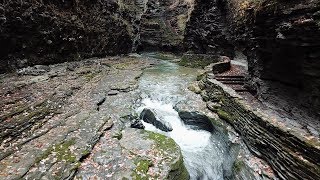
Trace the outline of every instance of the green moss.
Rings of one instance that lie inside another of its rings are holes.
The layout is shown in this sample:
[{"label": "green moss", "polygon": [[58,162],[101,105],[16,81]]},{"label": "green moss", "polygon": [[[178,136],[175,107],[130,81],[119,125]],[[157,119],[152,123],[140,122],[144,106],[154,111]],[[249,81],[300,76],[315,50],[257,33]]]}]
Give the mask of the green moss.
[{"label": "green moss", "polygon": [[224,127],[223,123],[218,119],[210,118],[209,119],[215,128],[216,127]]},{"label": "green moss", "polygon": [[213,63],[211,62],[213,61],[202,58],[194,58],[191,60],[188,58],[182,57],[180,62],[179,63],[180,66],[182,66],[194,68],[204,68],[210,64]]},{"label": "green moss", "polygon": [[18,107],[11,112],[0,117],[0,121],[2,121],[6,119],[22,113],[28,109],[29,109],[29,106],[21,106],[23,107]]},{"label": "green moss", "polygon": [[112,137],[117,139],[120,140],[121,140],[123,136],[121,132],[116,132]]},{"label": "green moss", "polygon": [[134,162],[136,166],[135,170],[133,172],[131,175],[132,178],[138,180],[147,180],[149,179],[149,175],[147,174],[150,167],[153,165],[151,160],[146,159],[142,159],[140,156],[139,158],[137,158]]},{"label": "green moss", "polygon": [[71,140],[63,142],[59,144],[51,146],[39,157],[36,159],[36,163],[38,163],[42,160],[47,158],[49,155],[54,154],[58,161],[65,161],[69,163],[74,163],[77,161],[76,157],[70,150],[70,146],[74,145],[76,140],[72,139]]},{"label": "green moss", "polygon": [[71,171],[77,170],[81,165],[81,163],[80,162],[76,162],[71,169]]},{"label": "green moss", "polygon": [[140,61],[136,58],[132,57],[133,58],[126,58],[127,61],[125,62],[120,62],[116,64],[112,65],[112,67],[116,69],[123,70],[128,69],[136,64],[140,63],[137,61]]},{"label": "green moss", "polygon": [[174,141],[173,139],[169,138],[164,135],[152,132],[146,131],[147,135],[147,138],[150,139],[154,140],[154,141],[156,144],[157,149],[168,152],[175,152],[178,147],[178,146]]},{"label": "green moss", "polygon": [[95,73],[88,73],[84,75],[85,79],[88,81],[92,80],[96,75]]},{"label": "green moss", "polygon": [[30,112],[26,117],[21,117],[23,118],[19,119],[21,122],[27,121],[33,119],[33,118],[38,119],[44,118],[47,114],[51,114],[49,113],[51,112],[49,107],[42,107],[40,108],[35,111]]},{"label": "green moss", "polygon": [[191,177],[190,176],[185,166],[184,167],[183,157],[181,154],[179,159],[176,163],[172,164],[171,168],[171,172],[170,170],[168,177],[165,179],[170,179],[187,180]]},{"label": "green moss", "polygon": [[199,88],[198,84],[192,84],[188,86],[188,89],[193,92],[197,94],[200,94],[201,93],[201,89]]},{"label": "green moss", "polygon": [[[179,152],[179,159],[175,162],[171,162],[172,164],[170,168],[170,171],[167,178],[165,179],[181,179],[185,180],[189,179],[189,174],[186,168],[183,163],[183,157],[181,154],[181,152],[178,145],[176,144],[174,140],[170,138],[160,134],[152,132],[146,131],[145,131],[147,134],[147,138],[155,141],[156,147],[159,151],[165,152],[174,156],[173,153]],[[175,160],[177,159],[173,159],[171,160]]]},{"label": "green moss", "polygon": [[86,149],[82,151],[81,154],[82,156],[86,156],[86,155],[90,154],[90,150]]},{"label": "green moss", "polygon": [[206,75],[206,73],[201,73],[203,74],[198,75],[196,79],[197,81],[201,81]]},{"label": "green moss", "polygon": [[220,109],[218,109],[217,112],[218,115],[221,119],[229,121],[233,121],[233,120],[232,116],[228,113]]},{"label": "green moss", "polygon": [[175,55],[167,53],[159,52],[160,53],[156,53],[150,56],[157,59],[166,60],[172,60],[177,58]]},{"label": "green moss", "polygon": [[114,68],[122,70],[127,68],[129,65],[126,63],[118,63],[120,64],[116,64],[113,66]]},{"label": "green moss", "polygon": [[0,122],[8,118],[10,118],[14,116],[19,115],[25,112],[29,112],[28,116],[22,115],[17,118],[18,121],[23,122],[29,120],[34,117],[42,117],[50,113],[51,111],[51,109],[47,107],[49,107],[48,100],[44,100],[44,101],[38,103],[32,106],[35,108],[31,109],[30,106],[20,106],[11,112],[0,117]]},{"label": "green moss", "polygon": [[240,160],[236,160],[233,165],[233,167],[232,167],[234,172],[238,173],[244,168],[245,164],[244,162]]}]

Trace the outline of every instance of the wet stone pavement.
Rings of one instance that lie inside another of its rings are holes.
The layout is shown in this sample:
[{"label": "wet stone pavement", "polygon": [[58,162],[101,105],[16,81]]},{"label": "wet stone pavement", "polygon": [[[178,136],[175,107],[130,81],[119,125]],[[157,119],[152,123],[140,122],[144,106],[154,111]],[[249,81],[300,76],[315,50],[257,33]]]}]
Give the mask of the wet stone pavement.
[{"label": "wet stone pavement", "polygon": [[[150,176],[165,177],[169,175],[173,164],[178,167],[183,166],[179,147],[169,139],[165,139],[165,143],[172,143],[171,154],[166,154],[157,144],[162,137],[150,134],[134,129],[125,130],[125,116],[131,114],[133,105],[139,96],[135,90],[137,86],[137,80],[141,75],[144,68],[156,63],[146,58],[124,57],[114,57],[101,59],[91,59],[79,62],[72,62],[54,65],[29,67],[18,71],[18,73],[1,75],[0,96],[1,100],[0,121],[0,136],[1,140],[0,153],[0,179],[68,179],[73,178],[77,179],[98,177],[127,178],[146,176],[149,166],[155,167]],[[134,141],[138,143],[128,143]]]}]

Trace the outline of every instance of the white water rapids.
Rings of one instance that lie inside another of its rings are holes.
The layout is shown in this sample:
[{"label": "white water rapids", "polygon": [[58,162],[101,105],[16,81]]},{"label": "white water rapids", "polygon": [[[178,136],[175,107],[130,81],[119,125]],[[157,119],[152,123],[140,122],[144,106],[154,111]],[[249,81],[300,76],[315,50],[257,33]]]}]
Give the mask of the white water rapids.
[{"label": "white water rapids", "polygon": [[180,147],[184,158],[184,162],[192,180],[219,180],[224,179],[223,164],[224,163],[225,145],[221,141],[217,134],[202,130],[195,130],[183,123],[179,116],[177,111],[173,108],[176,103],[183,101],[187,101],[185,94],[186,94],[188,84],[194,80],[195,80],[197,74],[196,70],[189,68],[181,67],[173,63],[165,61],[152,68],[145,70],[144,74],[141,78],[139,88],[141,92],[142,96],[141,106],[137,110],[138,114],[145,108],[156,110],[157,117],[171,124],[173,131],[169,132],[164,132],[158,129],[153,125],[143,122],[147,130],[163,134],[173,139]]}]

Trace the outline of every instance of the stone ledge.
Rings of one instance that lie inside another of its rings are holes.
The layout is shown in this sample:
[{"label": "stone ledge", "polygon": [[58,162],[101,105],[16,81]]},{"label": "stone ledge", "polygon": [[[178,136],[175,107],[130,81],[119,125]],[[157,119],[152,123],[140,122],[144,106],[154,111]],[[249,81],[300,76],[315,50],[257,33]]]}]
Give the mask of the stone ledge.
[{"label": "stone ledge", "polygon": [[320,155],[319,139],[314,139],[311,141],[306,137],[301,135],[293,129],[289,131],[286,127],[281,125],[277,120],[272,118],[268,115],[258,109],[256,110],[232,89],[213,79],[205,79],[202,87],[203,91],[201,94],[205,100],[217,102],[222,106],[214,110],[218,114],[220,118],[225,120],[233,126],[241,135],[251,151],[268,162],[272,167],[281,179],[320,179],[320,169],[319,165]]},{"label": "stone ledge", "polygon": [[204,54],[189,54],[187,53],[183,55],[179,64],[180,65],[188,67],[200,67],[204,68],[209,65],[213,63],[223,62],[223,56],[212,55]]}]

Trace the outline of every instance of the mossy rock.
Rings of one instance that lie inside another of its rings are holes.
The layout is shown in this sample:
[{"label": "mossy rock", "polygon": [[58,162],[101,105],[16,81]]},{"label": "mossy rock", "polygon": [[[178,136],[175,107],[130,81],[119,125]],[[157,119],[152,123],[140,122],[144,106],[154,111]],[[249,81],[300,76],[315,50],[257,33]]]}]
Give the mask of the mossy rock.
[{"label": "mossy rock", "polygon": [[121,131],[119,132],[117,132],[112,135],[113,138],[115,138],[119,140],[121,140],[123,136]]},{"label": "mossy rock", "polygon": [[175,54],[160,52],[153,54],[150,56],[156,59],[167,60],[173,60],[178,58],[174,55]]},{"label": "mossy rock", "polygon": [[65,161],[69,163],[76,163],[77,161],[76,155],[74,154],[70,151],[70,147],[75,144],[75,140],[74,139],[70,139],[72,140],[65,141],[61,143],[54,145],[50,146],[43,154],[36,159],[37,164],[38,163],[42,160],[47,158],[49,155],[54,154],[58,161]]},{"label": "mossy rock", "polygon": [[232,170],[233,168],[234,173],[238,173],[245,167],[245,163],[244,162],[240,160],[236,160],[233,165]]},{"label": "mossy rock", "polygon": [[193,83],[189,85],[188,88],[189,90],[197,94],[200,94],[201,92],[201,90],[197,83]]},{"label": "mossy rock", "polygon": [[152,162],[151,160],[140,157],[136,158],[138,159],[135,159],[134,163],[136,166],[136,167],[131,175],[132,178],[138,180],[146,180],[150,179],[150,176],[147,174],[150,167],[153,166]]},{"label": "mossy rock", "polygon": [[186,180],[190,177],[188,172],[183,162],[183,157],[181,153],[180,147],[176,144],[174,140],[168,137],[161,134],[156,133],[147,131],[145,131],[147,135],[146,138],[154,141],[155,143],[155,148],[160,151],[165,152],[171,157],[166,158],[166,159],[170,165],[170,170],[166,178],[167,179],[182,180],[180,179]]},{"label": "mossy rock", "polygon": [[233,121],[233,117],[228,113],[220,109],[219,110],[218,108],[217,113],[220,118],[229,122],[232,122]]},{"label": "mossy rock", "polygon": [[219,62],[220,61],[219,57],[215,55],[197,54],[184,54],[182,57],[180,63],[179,61],[179,65],[194,68],[204,68],[209,65],[213,63]]}]

